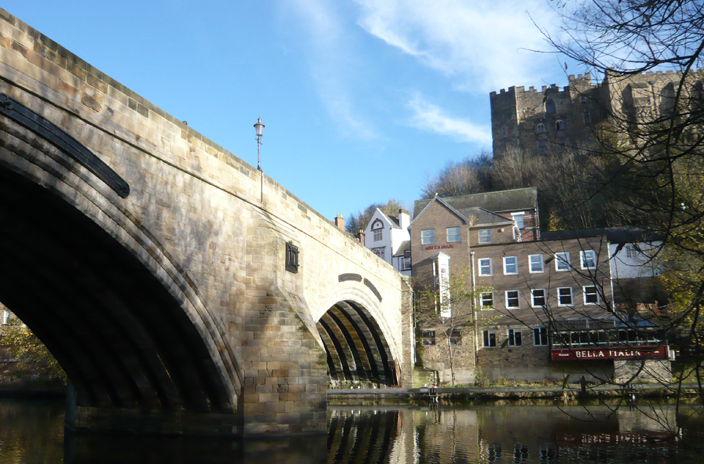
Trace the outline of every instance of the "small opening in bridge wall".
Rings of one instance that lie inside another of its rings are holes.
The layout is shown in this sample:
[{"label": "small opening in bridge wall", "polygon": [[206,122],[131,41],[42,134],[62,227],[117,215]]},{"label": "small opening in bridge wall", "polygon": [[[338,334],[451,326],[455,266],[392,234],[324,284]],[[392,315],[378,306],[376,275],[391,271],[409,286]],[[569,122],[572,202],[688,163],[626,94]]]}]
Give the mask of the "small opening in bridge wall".
[{"label": "small opening in bridge wall", "polygon": [[293,273],[297,273],[299,264],[298,263],[299,251],[298,247],[294,246],[291,242],[287,242],[286,247],[286,270]]}]

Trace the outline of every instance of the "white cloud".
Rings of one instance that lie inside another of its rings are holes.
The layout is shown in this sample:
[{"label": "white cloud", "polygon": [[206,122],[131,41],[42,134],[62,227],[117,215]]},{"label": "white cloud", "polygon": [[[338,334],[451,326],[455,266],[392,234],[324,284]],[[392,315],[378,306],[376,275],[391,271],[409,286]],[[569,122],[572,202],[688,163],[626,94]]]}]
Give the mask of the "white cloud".
[{"label": "white cloud", "polygon": [[410,119],[409,124],[423,130],[449,136],[461,141],[466,142],[479,143],[485,145],[490,146],[492,141],[490,127],[478,125],[464,119],[454,118],[447,114],[438,106],[428,102],[418,94],[409,101],[408,106],[413,113]]},{"label": "white cloud", "polygon": [[531,17],[542,27],[550,29],[556,22],[555,14],[544,0],[498,0],[490,1],[442,0],[355,0],[361,7],[361,16],[358,22],[363,29],[387,43],[416,58],[426,66],[436,70],[451,78],[456,85],[464,90],[485,93],[513,85],[538,84],[549,74],[553,74],[557,67],[554,55],[537,54],[527,50],[544,50],[548,48],[541,33],[533,23]]},{"label": "white cloud", "polygon": [[377,139],[378,135],[371,124],[359,111],[354,104],[350,79],[354,75],[355,51],[349,42],[349,35],[345,28],[345,22],[341,15],[335,8],[335,2],[330,0],[296,0],[281,5],[288,11],[287,20],[292,20],[303,30],[305,38],[305,51],[312,76],[322,103],[343,134],[364,139]]}]

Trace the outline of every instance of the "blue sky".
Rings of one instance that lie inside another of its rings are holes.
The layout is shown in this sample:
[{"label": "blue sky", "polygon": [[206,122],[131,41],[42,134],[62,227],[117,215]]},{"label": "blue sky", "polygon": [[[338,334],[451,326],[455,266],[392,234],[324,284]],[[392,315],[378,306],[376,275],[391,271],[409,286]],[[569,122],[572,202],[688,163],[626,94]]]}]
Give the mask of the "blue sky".
[{"label": "blue sky", "polygon": [[[253,125],[260,116],[265,126],[262,149],[262,170],[330,220],[395,197],[410,209],[427,177],[435,175],[449,161],[458,161],[491,147],[489,92],[512,86],[567,85],[562,56],[528,51],[548,48],[533,22],[557,34],[558,22],[548,0],[463,1],[459,0],[263,0],[256,1],[124,0],[119,2],[14,0],[4,1],[2,7],[134,91],[255,167],[257,154]],[[575,65],[569,65],[570,75],[584,72]]]}]

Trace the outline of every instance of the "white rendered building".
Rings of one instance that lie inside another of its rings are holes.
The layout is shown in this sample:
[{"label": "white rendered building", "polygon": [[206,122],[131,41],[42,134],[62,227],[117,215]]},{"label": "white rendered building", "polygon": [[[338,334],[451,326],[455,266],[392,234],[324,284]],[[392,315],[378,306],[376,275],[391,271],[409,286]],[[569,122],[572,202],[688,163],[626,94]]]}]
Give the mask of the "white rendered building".
[{"label": "white rendered building", "polygon": [[400,272],[405,275],[411,275],[410,239],[408,228],[410,224],[410,214],[401,208],[397,217],[389,216],[377,208],[372,217],[364,232],[364,242],[365,246]]}]

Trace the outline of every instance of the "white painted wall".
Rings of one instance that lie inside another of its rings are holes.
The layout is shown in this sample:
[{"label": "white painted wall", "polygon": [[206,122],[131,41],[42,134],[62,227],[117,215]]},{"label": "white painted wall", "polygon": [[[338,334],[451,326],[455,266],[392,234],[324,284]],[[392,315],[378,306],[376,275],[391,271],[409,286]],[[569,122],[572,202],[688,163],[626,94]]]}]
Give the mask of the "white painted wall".
[{"label": "white painted wall", "polygon": [[662,242],[639,242],[626,244],[618,251],[619,244],[609,244],[609,253],[611,264],[612,279],[622,279],[652,277],[662,274],[657,259],[649,259],[662,244]]}]

